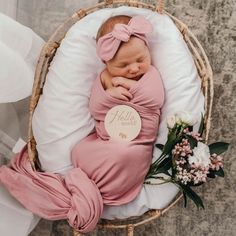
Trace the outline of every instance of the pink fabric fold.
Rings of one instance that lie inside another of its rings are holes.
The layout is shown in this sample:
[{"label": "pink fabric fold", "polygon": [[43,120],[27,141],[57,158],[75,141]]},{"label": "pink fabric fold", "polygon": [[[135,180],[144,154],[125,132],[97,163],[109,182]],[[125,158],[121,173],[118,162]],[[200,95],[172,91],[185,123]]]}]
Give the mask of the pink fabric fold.
[{"label": "pink fabric fold", "polygon": [[27,159],[28,157],[26,146],[22,151],[13,158],[10,164],[10,168],[6,166],[0,167],[0,181],[17,200],[29,210],[43,218],[51,220],[67,219],[70,225],[75,228],[84,233],[92,231],[95,227],[103,211],[103,201],[99,190],[94,182],[88,178],[86,174],[79,168],[75,168],[68,172],[65,178],[57,174],[33,171],[32,167]]},{"label": "pink fabric fold", "polygon": [[152,27],[151,23],[142,16],[135,16],[129,21],[128,25],[122,24],[117,24],[115,25],[113,30],[109,33],[100,38],[97,43],[97,53],[100,58],[104,61],[108,61],[112,59],[116,53],[122,41],[123,42],[128,42],[130,38],[132,35],[137,37],[141,39],[148,45],[148,43],[145,35],[148,33],[152,32]]}]

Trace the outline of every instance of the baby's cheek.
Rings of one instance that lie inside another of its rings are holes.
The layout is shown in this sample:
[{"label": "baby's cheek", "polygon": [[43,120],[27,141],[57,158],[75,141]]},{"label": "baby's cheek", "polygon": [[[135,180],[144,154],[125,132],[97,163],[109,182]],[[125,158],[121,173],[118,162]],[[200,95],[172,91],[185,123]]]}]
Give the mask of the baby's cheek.
[{"label": "baby's cheek", "polygon": [[117,76],[121,77],[119,76],[123,77],[126,77],[127,73],[128,73],[126,69],[120,69],[118,74],[117,72]]},{"label": "baby's cheek", "polygon": [[147,72],[150,65],[149,63],[144,63],[142,67],[143,71],[146,72]]},{"label": "baby's cheek", "polygon": [[126,77],[128,73],[128,67],[123,67],[125,68],[118,68],[114,69],[111,71],[110,72],[113,77]]}]

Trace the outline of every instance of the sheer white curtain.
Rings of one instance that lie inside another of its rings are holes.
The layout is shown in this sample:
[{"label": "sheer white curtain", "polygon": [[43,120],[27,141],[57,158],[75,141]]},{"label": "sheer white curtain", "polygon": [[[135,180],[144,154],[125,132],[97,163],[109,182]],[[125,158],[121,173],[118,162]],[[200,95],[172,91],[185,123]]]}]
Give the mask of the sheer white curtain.
[{"label": "sheer white curtain", "polygon": [[17,2],[19,0],[0,0],[0,12],[1,12],[9,16],[14,19],[16,19]]},{"label": "sheer white curtain", "polygon": [[[33,80],[33,73],[38,55],[44,42],[41,38],[36,35],[32,30],[16,22],[17,4],[19,0],[0,0],[0,68],[0,166],[6,163],[13,155],[12,149],[18,138],[24,136],[22,131],[25,131],[28,117],[27,114],[27,110],[28,104],[27,99],[19,100],[29,94],[29,92],[23,96],[22,91],[18,91],[21,96],[17,96],[16,90],[12,90],[11,87],[15,88],[17,84],[22,84],[22,90],[26,88],[27,82],[23,77],[19,79],[19,74],[22,75],[24,71],[21,65],[14,73],[17,64],[21,63],[27,71],[32,71],[32,73],[27,73],[28,77],[32,74],[30,80]],[[13,236],[27,236],[29,232],[33,229],[39,220],[39,218],[27,210],[13,198],[0,183],[0,213],[1,217],[0,224],[0,235]],[[11,222],[15,222],[13,228]],[[7,96],[9,99],[5,100]]]}]

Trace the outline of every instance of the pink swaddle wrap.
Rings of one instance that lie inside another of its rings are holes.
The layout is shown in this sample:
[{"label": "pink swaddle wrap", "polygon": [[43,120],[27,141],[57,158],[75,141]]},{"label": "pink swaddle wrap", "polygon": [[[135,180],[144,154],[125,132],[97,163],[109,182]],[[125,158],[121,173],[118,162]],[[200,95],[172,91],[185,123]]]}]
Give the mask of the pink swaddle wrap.
[{"label": "pink swaddle wrap", "polygon": [[[34,171],[29,162],[26,147],[11,160],[10,167],[4,166],[0,167],[0,181],[16,199],[18,199],[25,207],[43,218],[51,220],[68,219],[69,224],[73,227],[84,233],[92,231],[95,227],[103,211],[103,204],[114,205],[118,205],[126,203],[135,198],[141,189],[144,179],[150,165],[152,157],[153,142],[155,141],[159,122],[160,110],[164,100],[164,90],[158,73],[154,67],[150,66],[148,72],[129,90],[133,94],[133,98],[130,102],[126,102],[110,97],[103,88],[99,76],[96,80],[93,87],[90,103],[90,110],[96,121],[96,132],[90,135],[77,144],[72,152],[72,161],[75,168],[69,171],[63,176],[57,174]],[[110,140],[104,128],[104,117],[109,109],[118,104],[125,104],[134,108],[140,114],[142,121],[142,127],[140,133],[137,138],[130,142],[122,142]]]},{"label": "pink swaddle wrap", "polygon": [[[92,179],[97,185],[101,193],[104,203],[108,205],[120,205],[131,201],[136,197],[142,186],[143,182],[151,163],[153,146],[157,134],[159,122],[160,110],[164,101],[164,91],[159,74],[153,66],[150,66],[148,72],[128,91],[133,95],[133,99],[128,102],[111,97],[104,89],[101,83],[100,76],[95,80],[90,99],[90,111],[96,122],[96,132],[92,134],[77,144],[72,153],[72,159],[74,166],[77,166],[87,173],[88,177]],[[130,142],[126,142],[111,140],[104,127],[104,120],[107,112],[116,105],[128,105],[135,109],[140,115],[142,122],[142,128],[137,138]]]}]

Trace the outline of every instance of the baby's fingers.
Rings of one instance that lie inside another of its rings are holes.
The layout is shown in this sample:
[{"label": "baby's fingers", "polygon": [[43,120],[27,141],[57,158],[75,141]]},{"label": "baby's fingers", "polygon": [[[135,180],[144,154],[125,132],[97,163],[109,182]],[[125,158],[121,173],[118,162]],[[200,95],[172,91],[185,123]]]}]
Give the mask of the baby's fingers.
[{"label": "baby's fingers", "polygon": [[126,83],[126,79],[122,77],[114,77],[113,76],[112,81],[113,86],[117,87],[120,86],[125,87],[123,88],[129,89],[129,87]]},{"label": "baby's fingers", "polygon": [[122,94],[125,95],[130,101],[133,97],[132,94],[126,89],[125,88],[121,88],[122,90]]},{"label": "baby's fingers", "polygon": [[124,101],[129,101],[129,97],[128,99],[125,95],[120,95],[120,99]]},{"label": "baby's fingers", "polygon": [[113,76],[112,81],[113,86],[118,87],[120,85],[122,85],[122,82],[119,77],[114,77]]}]

